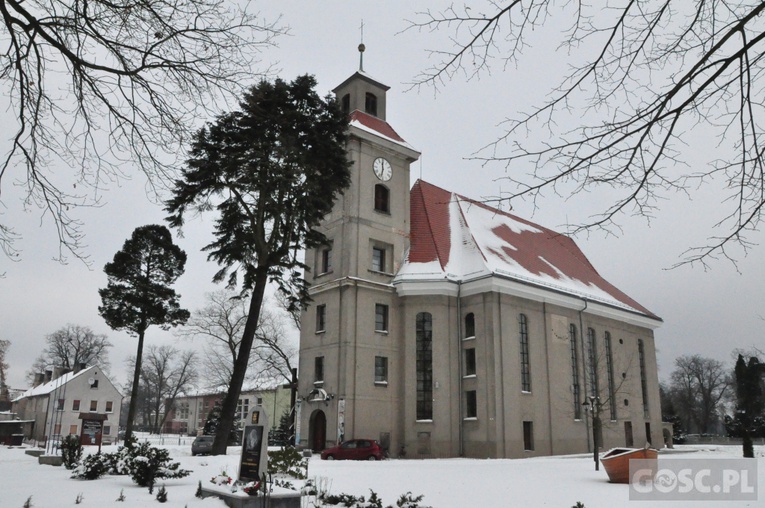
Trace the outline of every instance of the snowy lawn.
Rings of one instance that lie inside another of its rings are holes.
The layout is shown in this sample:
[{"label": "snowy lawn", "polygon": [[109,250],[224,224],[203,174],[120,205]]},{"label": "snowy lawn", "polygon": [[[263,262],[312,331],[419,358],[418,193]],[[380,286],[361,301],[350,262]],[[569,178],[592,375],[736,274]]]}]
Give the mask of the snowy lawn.
[{"label": "snowy lawn", "polygon": [[[437,460],[388,460],[380,462],[322,461],[315,455],[309,462],[309,477],[316,478],[334,494],[344,493],[369,496],[369,488],[377,492],[385,505],[395,505],[399,496],[409,490],[415,495],[425,494],[422,505],[440,508],[457,507],[550,507],[569,508],[581,501],[586,508],[617,507],[624,506],[682,508],[699,506],[699,502],[630,502],[628,485],[609,484],[604,470],[595,471],[590,456],[546,457],[510,460],[443,459]],[[107,476],[95,481],[73,480],[66,468],[38,465],[36,458],[25,454],[24,449],[0,447],[0,508],[21,508],[30,495],[35,508],[56,508],[73,506],[81,493],[81,507],[143,508],[160,505],[146,488],[137,487],[127,476]],[[180,462],[182,468],[194,470],[190,477],[158,482],[157,487],[164,484],[168,492],[167,507],[223,508],[225,504],[215,499],[199,499],[194,496],[199,480],[204,485],[223,470],[235,477],[238,465],[239,448],[229,448],[229,456],[191,456],[189,445],[167,445],[174,460]],[[705,461],[716,458],[740,458],[740,446],[699,446],[678,446],[679,453],[673,453],[670,458],[690,458]],[[703,503],[702,507],[733,506],[765,507],[765,447],[756,447],[759,473],[759,500],[749,502]],[[105,446],[103,451],[116,451],[117,446]],[[125,502],[116,501],[122,490]]]}]

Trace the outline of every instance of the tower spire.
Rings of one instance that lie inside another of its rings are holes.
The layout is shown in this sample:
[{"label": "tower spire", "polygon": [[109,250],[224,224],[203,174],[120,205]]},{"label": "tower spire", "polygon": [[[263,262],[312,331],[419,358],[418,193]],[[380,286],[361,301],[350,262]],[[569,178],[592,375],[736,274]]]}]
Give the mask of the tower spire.
[{"label": "tower spire", "polygon": [[363,19],[362,19],[360,27],[361,41],[358,47],[358,50],[360,54],[360,58],[359,71],[363,72],[364,71],[363,66],[363,54],[365,50],[365,46],[363,42],[363,34],[364,24]]}]

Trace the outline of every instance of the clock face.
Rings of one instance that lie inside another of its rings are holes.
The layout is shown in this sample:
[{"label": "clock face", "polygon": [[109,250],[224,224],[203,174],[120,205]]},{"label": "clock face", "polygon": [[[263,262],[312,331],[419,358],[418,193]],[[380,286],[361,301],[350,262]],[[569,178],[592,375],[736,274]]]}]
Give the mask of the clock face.
[{"label": "clock face", "polygon": [[391,178],[392,174],[392,169],[390,163],[386,159],[382,158],[376,158],[373,164],[373,169],[375,174],[379,179],[383,181],[387,181]]}]

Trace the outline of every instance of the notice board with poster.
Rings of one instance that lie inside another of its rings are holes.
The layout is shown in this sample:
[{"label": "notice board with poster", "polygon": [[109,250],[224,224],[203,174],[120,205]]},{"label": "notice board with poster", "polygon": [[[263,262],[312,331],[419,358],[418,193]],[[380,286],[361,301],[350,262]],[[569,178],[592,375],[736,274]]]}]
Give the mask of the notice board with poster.
[{"label": "notice board with poster", "polygon": [[242,439],[242,448],[239,472],[239,480],[245,482],[260,480],[261,476],[267,473],[268,459],[267,455],[269,424],[268,417],[262,406],[256,406],[247,416],[243,430]]}]

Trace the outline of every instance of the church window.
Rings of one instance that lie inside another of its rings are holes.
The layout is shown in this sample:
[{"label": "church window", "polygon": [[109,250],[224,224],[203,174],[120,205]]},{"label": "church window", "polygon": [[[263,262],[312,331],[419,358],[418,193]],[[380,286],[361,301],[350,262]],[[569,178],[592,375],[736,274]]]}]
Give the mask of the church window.
[{"label": "church window", "polygon": [[611,338],[610,333],[606,331],[604,342],[606,359],[608,390],[608,401],[609,405],[610,419],[614,421],[617,419],[615,391],[614,371]]},{"label": "church window", "polygon": [[573,397],[574,417],[576,420],[581,419],[581,404],[580,397],[581,397],[579,381],[577,333],[577,329],[574,324],[570,324],[569,330],[570,342],[571,369],[572,375],[572,385]]},{"label": "church window", "polygon": [[388,357],[376,356],[375,359],[375,376],[374,380],[375,384],[387,384],[388,380]]},{"label": "church window", "polygon": [[320,250],[320,264],[319,273],[322,274],[332,271],[332,247],[326,247]]},{"label": "church window", "polygon": [[465,361],[465,376],[476,376],[476,359],[475,348],[464,349]]},{"label": "church window", "polygon": [[372,270],[379,272],[386,272],[386,253],[384,248],[380,247],[372,247]]},{"label": "church window", "polygon": [[377,116],[377,96],[371,93],[365,93],[365,112],[373,116]]},{"label": "church window", "polygon": [[314,383],[319,385],[323,384],[324,378],[324,356],[320,356],[315,358],[314,365]]},{"label": "church window", "polygon": [[416,315],[416,371],[417,379],[416,420],[432,420],[433,414],[433,392],[432,381],[433,377],[432,358],[432,317],[430,313],[423,312]]},{"label": "church window", "polygon": [[475,319],[473,313],[468,313],[465,317],[465,338],[470,338],[475,337]]},{"label": "church window", "polygon": [[529,421],[524,421],[523,423],[524,451],[534,451],[533,426],[533,422]]},{"label": "church window", "polygon": [[465,418],[477,418],[477,395],[475,390],[465,391]]},{"label": "church window", "polygon": [[522,391],[527,392],[531,392],[530,361],[529,354],[528,331],[527,317],[523,314],[519,314],[520,343],[521,373],[521,383]]},{"label": "church window", "polygon": [[317,305],[316,310],[316,332],[324,332],[326,324],[326,307],[325,303],[320,305]]},{"label": "church window", "polygon": [[591,328],[587,328],[587,346],[589,383],[590,385],[590,397],[598,397],[598,384],[597,367],[596,346],[595,331]]},{"label": "church window", "polygon": [[350,94],[346,94],[342,97],[341,102],[341,106],[342,110],[345,114],[349,114],[350,112]]},{"label": "church window", "polygon": [[386,213],[390,213],[389,193],[389,189],[385,186],[381,184],[375,185],[374,208],[377,211]]},{"label": "church window", "polygon": [[648,417],[649,413],[648,407],[647,388],[647,382],[646,369],[645,356],[644,343],[642,339],[638,339],[638,344],[639,362],[641,386],[643,410],[645,417]]},{"label": "church window", "polygon": [[375,304],[375,331],[388,331],[388,306],[383,304]]}]

